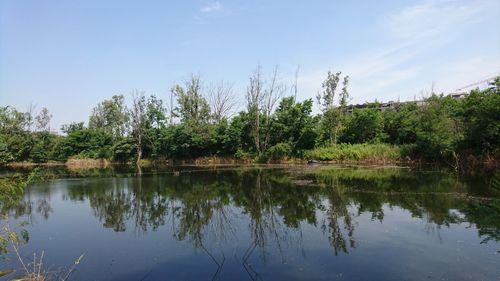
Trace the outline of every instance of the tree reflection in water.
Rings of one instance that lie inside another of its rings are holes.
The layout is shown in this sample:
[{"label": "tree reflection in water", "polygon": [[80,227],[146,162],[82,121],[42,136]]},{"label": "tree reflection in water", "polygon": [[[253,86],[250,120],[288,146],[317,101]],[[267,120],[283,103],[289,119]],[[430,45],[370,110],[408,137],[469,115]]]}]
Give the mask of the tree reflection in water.
[{"label": "tree reflection in water", "polygon": [[[96,218],[106,227],[118,232],[125,231],[132,226],[138,234],[160,230],[160,226],[169,226],[174,239],[191,241],[194,246],[204,251],[212,260],[217,267],[214,278],[220,274],[226,258],[221,245],[230,241],[238,241],[237,233],[243,232],[237,228],[244,216],[248,221],[249,245],[245,246],[239,258],[243,266],[253,280],[259,280],[260,276],[249,262],[257,249],[262,261],[266,261],[266,247],[273,246],[283,262],[286,262],[284,247],[296,247],[303,253],[302,230],[304,225],[314,226],[327,237],[335,254],[347,253],[358,246],[355,238],[356,218],[365,213],[370,214],[372,220],[384,221],[384,209],[397,207],[409,211],[412,216],[426,220],[428,232],[457,223],[467,222],[476,226],[483,242],[500,241],[500,205],[498,199],[475,200],[482,197],[498,198],[499,188],[495,186],[495,177],[481,180],[487,184],[478,183],[478,179],[457,178],[454,174],[440,173],[418,173],[403,169],[367,169],[301,168],[242,168],[157,174],[146,173],[136,177],[119,177],[93,178],[84,184],[80,180],[68,182],[68,188],[62,189],[63,199],[75,201],[88,201]],[[1,204],[1,212],[16,217],[38,212],[47,220],[53,211],[50,205],[52,188],[27,189],[24,200],[14,206]]]}]

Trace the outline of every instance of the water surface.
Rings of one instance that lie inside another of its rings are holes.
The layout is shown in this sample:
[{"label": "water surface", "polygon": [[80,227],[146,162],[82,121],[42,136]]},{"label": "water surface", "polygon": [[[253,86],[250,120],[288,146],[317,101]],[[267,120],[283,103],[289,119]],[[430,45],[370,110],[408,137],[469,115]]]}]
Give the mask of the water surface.
[{"label": "water surface", "polygon": [[[30,242],[21,249],[25,257],[44,251],[44,265],[54,268],[69,265],[84,252],[85,256],[70,280],[498,280],[500,276],[500,213],[498,178],[462,177],[446,172],[419,172],[401,168],[372,168],[308,166],[228,167],[174,167],[144,172],[140,177],[132,170],[115,169],[80,171],[55,170],[43,172],[52,175],[54,179],[30,185],[21,201],[14,206],[2,205],[2,212],[10,216],[10,223],[29,221]],[[0,270],[15,265],[15,259],[0,261]]]}]

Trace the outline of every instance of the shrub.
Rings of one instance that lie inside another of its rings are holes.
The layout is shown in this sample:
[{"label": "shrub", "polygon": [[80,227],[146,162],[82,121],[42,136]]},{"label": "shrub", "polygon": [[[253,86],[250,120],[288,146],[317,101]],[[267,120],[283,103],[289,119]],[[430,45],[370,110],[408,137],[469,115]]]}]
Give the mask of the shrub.
[{"label": "shrub", "polygon": [[236,159],[241,160],[248,159],[249,157],[249,153],[246,152],[241,149],[239,149],[235,152],[234,156]]},{"label": "shrub", "polygon": [[286,158],[290,156],[292,150],[291,146],[287,143],[279,143],[275,145],[270,147],[266,152],[267,155],[269,159],[274,160],[281,160]]}]

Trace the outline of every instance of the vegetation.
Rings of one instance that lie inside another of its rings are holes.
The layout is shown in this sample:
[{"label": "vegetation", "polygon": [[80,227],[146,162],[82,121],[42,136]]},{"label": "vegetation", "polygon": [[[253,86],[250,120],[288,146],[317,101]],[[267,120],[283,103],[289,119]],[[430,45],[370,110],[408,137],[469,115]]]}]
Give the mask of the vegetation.
[{"label": "vegetation", "polygon": [[489,162],[498,163],[500,152],[500,77],[485,90],[473,90],[463,98],[457,99],[450,96],[433,94],[421,102],[400,102],[382,110],[376,101],[361,109],[348,105],[349,95],[348,88],[349,76],[329,72],[317,97],[320,113],[313,114],[313,100],[296,101],[296,84],[294,94],[287,96],[289,87],[281,82],[277,68],[273,72],[269,79],[265,79],[260,67],[251,75],[247,88],[245,110],[233,115],[235,104],[231,86],[222,82],[216,86],[205,87],[199,76],[193,76],[182,85],[175,85],[171,91],[170,102],[167,106],[160,97],[152,95],[148,97],[142,92],[134,91],[132,103],[128,106],[123,95],[117,95],[100,103],[93,109],[87,125],[83,122],[67,124],[61,127],[62,134],[55,133],[50,130],[51,115],[45,107],[35,117],[31,107],[25,113],[9,106],[0,107],[0,165],[15,161],[47,162],[81,158],[104,159],[122,162],[171,159],[192,159],[202,157],[213,157],[260,161],[279,161],[287,159],[315,159],[325,161],[407,161],[445,162],[457,167],[462,163]]},{"label": "vegetation", "polygon": [[394,162],[402,158],[407,155],[408,151],[405,151],[402,147],[385,144],[340,144],[324,147],[322,147],[305,152],[305,157],[311,159],[317,159],[321,161],[360,161],[378,163],[385,161],[392,161]]}]

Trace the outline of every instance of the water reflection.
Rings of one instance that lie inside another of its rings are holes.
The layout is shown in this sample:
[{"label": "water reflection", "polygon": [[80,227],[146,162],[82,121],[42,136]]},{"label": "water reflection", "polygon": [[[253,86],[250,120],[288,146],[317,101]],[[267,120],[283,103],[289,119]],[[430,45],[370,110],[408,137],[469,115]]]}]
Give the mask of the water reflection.
[{"label": "water reflection", "polygon": [[[478,226],[480,235],[487,241],[500,239],[500,221],[496,188],[480,186],[474,193],[488,194],[490,198],[472,196],[467,192],[471,187],[464,181],[451,174],[434,173],[422,174],[399,169],[274,169],[258,168],[208,171],[204,170],[161,174],[138,177],[119,177],[96,179],[83,184],[79,181],[70,182],[63,196],[64,200],[89,202],[94,214],[106,227],[118,232],[126,231],[128,222],[132,222],[138,232],[154,231],[169,221],[176,239],[181,240],[189,239],[198,247],[202,247],[206,235],[222,240],[235,235],[233,221],[238,219],[239,212],[251,217],[249,228],[254,245],[262,249],[268,239],[274,239],[278,246],[284,241],[289,230],[299,230],[302,223],[318,226],[329,239],[335,253],[348,253],[350,248],[356,248],[354,236],[356,225],[355,218],[364,213],[370,213],[373,220],[384,221],[384,206],[402,208],[411,212],[412,216],[424,219],[429,223],[439,226],[448,226],[453,223],[468,222]],[[47,188],[26,191],[24,199],[14,206],[2,206],[2,213],[17,217],[38,213],[47,220],[52,212],[50,201],[52,189]]]},{"label": "water reflection", "polygon": [[[162,280],[166,273],[174,280],[197,279],[222,279],[275,280],[300,279],[302,263],[311,269],[301,279],[320,279],[326,276],[342,277],[343,272],[357,272],[358,267],[368,268],[374,263],[380,270],[372,268],[361,279],[391,279],[387,272],[400,279],[409,274],[399,260],[412,256],[425,261],[431,255],[448,262],[445,267],[433,260],[433,267],[443,268],[446,278],[460,277],[467,270],[474,272],[476,279],[494,276],[494,262],[482,252],[473,253],[479,242],[497,251],[500,239],[500,175],[467,177],[459,177],[455,174],[418,172],[399,168],[341,168],[300,166],[296,167],[213,168],[173,167],[163,170],[143,170],[141,177],[132,169],[85,170],[79,171],[50,170],[46,173],[54,179],[29,187],[19,202],[0,202],[0,211],[14,218],[31,220],[34,240],[28,244],[61,256],[62,261],[51,261],[50,264],[64,264],[69,245],[81,245],[75,248],[76,256],[88,251],[90,257],[75,280],[98,280],[104,264],[111,264],[108,270],[125,271],[139,263],[135,273],[127,272],[117,276],[110,274],[109,280],[139,280],[146,276],[151,280]],[[467,240],[469,247],[464,253],[486,268],[477,271],[478,264],[470,261],[465,265],[455,266],[460,243],[429,254],[419,252],[421,246],[430,252],[436,245],[423,240],[420,233],[412,235],[418,229],[440,240],[438,246],[451,241],[461,241],[448,231],[457,227],[471,231],[476,239]],[[173,253],[171,240],[177,245],[188,245],[196,249],[202,258],[186,254],[186,249]],[[180,272],[188,272],[197,264],[204,264],[205,271],[198,276],[174,275]],[[392,234],[370,226],[371,222],[380,226],[408,228],[403,232]],[[81,220],[91,238],[87,243],[80,233],[70,233]],[[138,256],[136,261],[127,261],[121,258],[131,252]],[[156,259],[153,248],[168,248]],[[429,265],[418,264],[417,277],[423,268],[435,270]],[[391,221],[407,214],[412,220]],[[350,266],[345,264],[345,259],[359,259]],[[136,240],[125,239],[130,232]],[[383,246],[375,251],[373,246],[379,243]],[[297,253],[302,259],[299,263],[293,253]],[[246,275],[231,275],[238,270]],[[406,245],[411,249],[407,252],[401,253]],[[385,256],[392,256],[396,260],[385,260]],[[384,267],[385,263],[393,265],[390,269]],[[148,264],[139,260],[154,260]],[[372,257],[364,261],[360,256]]]}]

